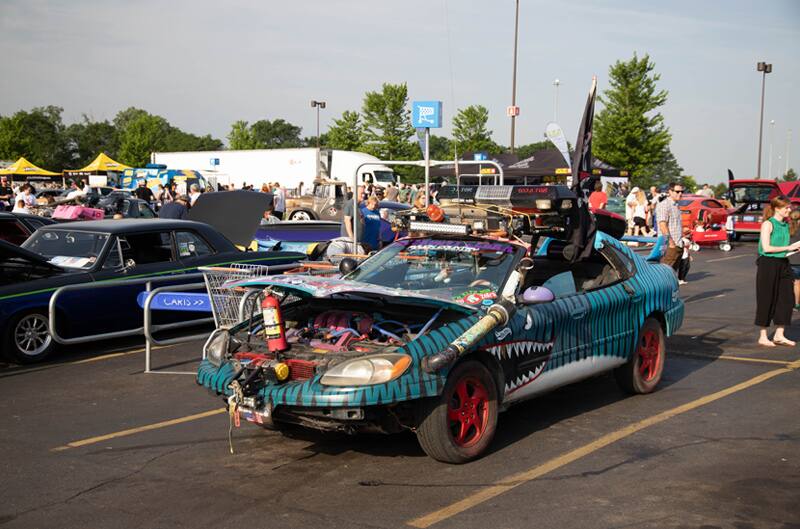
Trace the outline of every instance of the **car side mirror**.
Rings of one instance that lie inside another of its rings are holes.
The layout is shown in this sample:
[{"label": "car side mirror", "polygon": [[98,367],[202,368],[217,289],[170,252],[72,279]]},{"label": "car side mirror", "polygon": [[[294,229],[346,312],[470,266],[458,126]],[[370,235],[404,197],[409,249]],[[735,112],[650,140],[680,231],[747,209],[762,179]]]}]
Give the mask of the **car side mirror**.
[{"label": "car side mirror", "polygon": [[358,262],[354,259],[349,257],[345,257],[340,261],[339,266],[339,270],[342,276],[345,276],[354,270],[358,267]]},{"label": "car side mirror", "polygon": [[534,304],[550,302],[555,299],[554,293],[548,288],[540,286],[526,288],[521,297],[521,302],[524,304]]}]

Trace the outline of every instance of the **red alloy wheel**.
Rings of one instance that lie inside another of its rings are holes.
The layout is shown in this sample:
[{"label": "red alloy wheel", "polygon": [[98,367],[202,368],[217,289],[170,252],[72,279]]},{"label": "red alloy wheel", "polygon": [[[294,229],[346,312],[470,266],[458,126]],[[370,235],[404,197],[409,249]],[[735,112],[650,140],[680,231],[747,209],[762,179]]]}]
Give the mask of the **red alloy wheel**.
[{"label": "red alloy wheel", "polygon": [[640,360],[638,368],[641,376],[644,381],[648,382],[654,379],[659,372],[659,368],[663,357],[659,337],[657,333],[647,328],[642,334],[637,352]]},{"label": "red alloy wheel", "polygon": [[447,414],[451,433],[455,444],[462,447],[466,447],[476,443],[481,439],[487,427],[489,415],[489,395],[481,381],[474,377],[465,377],[457,382],[450,400]]}]

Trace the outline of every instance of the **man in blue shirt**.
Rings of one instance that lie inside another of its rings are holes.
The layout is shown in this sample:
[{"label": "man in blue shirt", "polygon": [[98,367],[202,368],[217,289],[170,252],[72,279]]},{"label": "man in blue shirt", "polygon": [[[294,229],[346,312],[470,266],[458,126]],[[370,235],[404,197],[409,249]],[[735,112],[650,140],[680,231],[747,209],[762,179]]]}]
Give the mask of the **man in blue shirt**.
[{"label": "man in blue shirt", "polygon": [[368,251],[375,251],[380,248],[379,239],[381,224],[381,218],[378,210],[379,200],[374,196],[370,196],[366,202],[366,206],[361,208],[361,212],[364,218],[364,233],[361,242],[369,246]]}]

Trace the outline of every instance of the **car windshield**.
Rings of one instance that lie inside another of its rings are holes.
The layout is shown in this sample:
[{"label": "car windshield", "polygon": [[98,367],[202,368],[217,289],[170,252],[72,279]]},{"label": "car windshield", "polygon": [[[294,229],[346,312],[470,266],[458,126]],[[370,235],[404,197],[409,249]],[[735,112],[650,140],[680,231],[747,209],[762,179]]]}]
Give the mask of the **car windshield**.
[{"label": "car windshield", "polygon": [[490,305],[497,298],[514,262],[515,246],[504,242],[484,240],[460,240],[423,238],[397,241],[379,252],[350,274],[347,279],[386,287],[420,291],[427,295],[470,305]]},{"label": "car windshield", "polygon": [[93,267],[109,238],[108,234],[63,230],[53,230],[41,231],[35,232],[22,246],[27,249],[43,256],[51,263],[65,268],[88,269]]},{"label": "car windshield", "polygon": [[691,205],[694,201],[689,199],[682,199],[677,202],[677,204],[679,207],[683,207]]},{"label": "car windshield", "polygon": [[759,202],[767,202],[778,194],[778,190],[774,186],[756,185],[748,185],[746,186],[737,186],[733,187],[733,202],[736,203]]}]

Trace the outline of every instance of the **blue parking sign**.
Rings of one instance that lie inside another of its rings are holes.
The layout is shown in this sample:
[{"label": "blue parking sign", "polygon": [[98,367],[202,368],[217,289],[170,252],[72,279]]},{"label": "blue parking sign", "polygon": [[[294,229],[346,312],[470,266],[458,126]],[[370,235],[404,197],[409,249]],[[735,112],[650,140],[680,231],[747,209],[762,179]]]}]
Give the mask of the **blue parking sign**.
[{"label": "blue parking sign", "polygon": [[412,104],[412,126],[415,128],[442,128],[442,101],[414,101]]}]

